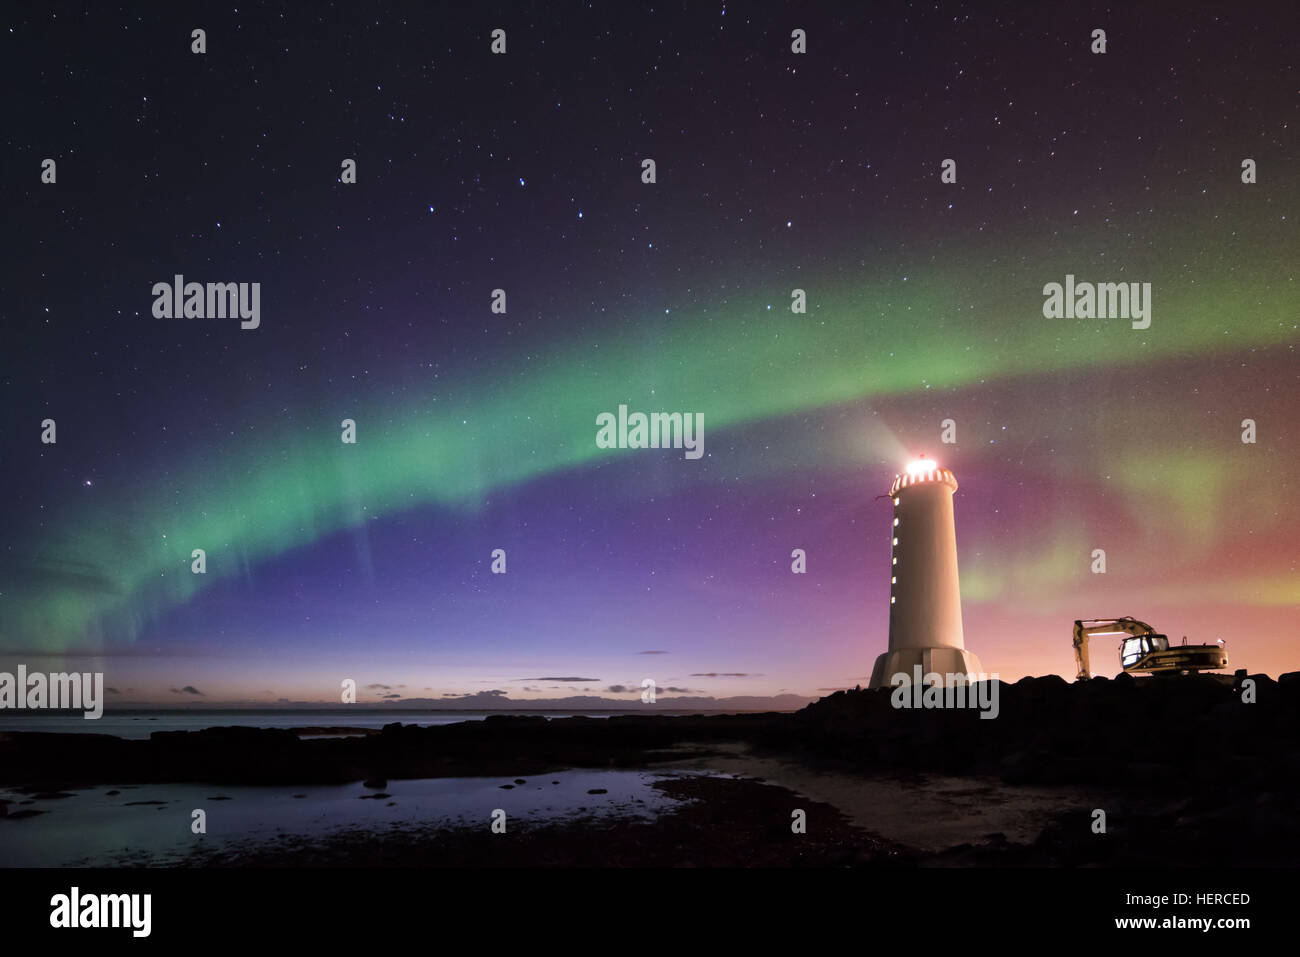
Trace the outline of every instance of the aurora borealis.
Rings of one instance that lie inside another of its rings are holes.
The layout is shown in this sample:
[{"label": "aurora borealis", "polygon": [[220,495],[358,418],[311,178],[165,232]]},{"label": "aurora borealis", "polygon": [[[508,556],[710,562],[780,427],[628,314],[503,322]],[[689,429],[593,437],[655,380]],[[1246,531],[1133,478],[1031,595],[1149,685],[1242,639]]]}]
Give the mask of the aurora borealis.
[{"label": "aurora borealis", "polygon": [[[171,704],[187,685],[211,702],[331,701],[341,677],[354,677],[372,701],[505,691],[513,698],[633,694],[642,677],[697,695],[814,695],[864,681],[888,633],[889,508],[877,501],[908,456],[924,451],[953,469],[966,646],[1005,678],[1071,670],[1072,619],[1131,614],[1189,642],[1227,640],[1232,666],[1273,674],[1300,669],[1300,442],[1296,70],[1282,13],[1185,14],[908,12],[906,31],[866,12],[808,15],[764,5],[726,10],[588,11],[561,26],[526,8],[501,13],[510,52],[493,58],[478,14],[455,11],[437,24],[256,12],[205,16],[211,52],[191,55],[187,15],[93,12],[57,29],[36,13],[8,14],[5,59],[32,82],[6,131],[10,248],[0,381],[4,403],[0,663],[97,659],[124,699]],[[179,272],[200,280],[261,282],[261,323],[152,317],[150,287]],[[1043,286],[1067,276],[1152,283],[1152,322],[1043,318]],[[706,454],[598,448],[596,418],[619,407],[702,413]],[[341,158],[357,157],[357,184],[337,182]],[[1092,27],[1108,29],[1111,50],[1089,54]],[[1092,650],[1099,674],[1119,670],[1108,647]],[[791,27],[808,30],[809,53],[789,53]],[[38,181],[44,156],[59,160],[57,184]],[[790,574],[790,549],[807,550],[808,574]],[[508,574],[490,574],[492,549],[507,551]],[[1242,158],[1258,161],[1259,182],[1241,183]],[[640,182],[643,156],[656,158],[658,182]],[[191,549],[206,550],[207,574],[190,573]],[[958,182],[940,183],[939,161],[952,156]],[[807,290],[807,315],[789,311],[794,288]],[[505,316],[488,309],[495,288],[509,292]],[[39,442],[44,418],[57,421],[57,444]],[[344,418],[356,420],[357,444],[339,442]],[[1107,573],[1090,572],[1095,548],[1107,551]],[[939,444],[945,419],[956,422],[957,443]]]}]

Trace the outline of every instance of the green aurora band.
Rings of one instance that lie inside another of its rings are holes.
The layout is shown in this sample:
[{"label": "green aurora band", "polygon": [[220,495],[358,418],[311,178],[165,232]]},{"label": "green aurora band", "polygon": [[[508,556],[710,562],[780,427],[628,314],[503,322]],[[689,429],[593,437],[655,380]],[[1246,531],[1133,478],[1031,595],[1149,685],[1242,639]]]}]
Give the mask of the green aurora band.
[{"label": "green aurora band", "polygon": [[[789,314],[789,288],[712,305],[707,314],[679,315],[655,327],[655,337],[587,337],[525,362],[504,358],[488,382],[482,370],[456,384],[442,378],[424,400],[403,407],[320,408],[310,429],[271,419],[254,423],[256,439],[234,440],[112,499],[72,507],[12,553],[27,558],[4,586],[0,610],[0,648],[39,648],[47,652],[134,639],[164,612],[189,600],[203,585],[345,529],[415,508],[478,509],[494,490],[627,454],[595,447],[596,415],[626,402],[633,410],[702,411],[706,435],[803,411],[933,390],[961,391],[989,382],[1172,362],[1285,346],[1296,341],[1297,298],[1293,278],[1248,261],[1224,273],[1222,250],[1179,259],[1178,275],[1146,274],[1154,283],[1152,326],[1141,332],[1124,320],[1049,320],[1042,318],[1042,285],[1075,271],[1081,279],[1128,281],[1141,271],[1019,266],[1020,281],[1008,282],[1005,269],[966,267],[909,271],[906,279],[800,281],[810,294],[808,315]],[[1171,499],[1175,519],[1195,516],[1204,483],[1226,481],[1217,466],[1187,461],[1186,447],[1171,438],[1142,452],[1143,463],[1174,461],[1191,485],[1151,484],[1133,469],[1132,492]],[[816,465],[902,451],[881,428],[862,448],[825,450]],[[339,442],[339,421],[357,420],[358,445]],[[190,574],[191,549],[207,550],[207,576]],[[1222,281],[1185,282],[1185,275],[1217,275]],[[808,467],[807,459],[788,457],[781,467]],[[972,578],[970,588],[979,592],[997,585]],[[680,481],[693,481],[688,461]]]}]

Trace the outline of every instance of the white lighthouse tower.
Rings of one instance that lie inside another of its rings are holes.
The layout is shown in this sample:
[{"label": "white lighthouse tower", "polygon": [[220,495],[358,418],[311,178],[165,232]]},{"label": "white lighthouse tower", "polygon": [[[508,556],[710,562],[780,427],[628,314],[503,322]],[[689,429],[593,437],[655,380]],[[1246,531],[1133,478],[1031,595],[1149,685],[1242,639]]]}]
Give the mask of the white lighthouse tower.
[{"label": "white lighthouse tower", "polygon": [[945,685],[949,674],[976,675],[982,670],[977,656],[964,648],[956,548],[953,495],[958,486],[951,471],[922,456],[896,477],[890,491],[893,509],[889,650],[875,660],[869,688],[892,688],[896,675],[904,675],[908,684],[913,682],[915,666],[920,665],[922,675],[938,674]]}]

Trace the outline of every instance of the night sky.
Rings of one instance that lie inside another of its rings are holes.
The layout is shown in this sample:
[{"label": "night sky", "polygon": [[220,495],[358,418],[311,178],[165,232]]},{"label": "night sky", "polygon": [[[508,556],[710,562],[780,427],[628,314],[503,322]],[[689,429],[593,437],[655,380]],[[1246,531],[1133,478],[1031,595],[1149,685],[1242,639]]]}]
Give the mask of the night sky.
[{"label": "night sky", "polygon": [[[153,4],[141,15],[104,4],[10,7],[0,19],[5,255],[0,277],[0,668],[103,670],[121,702],[337,701],[340,680],[355,678],[366,702],[506,692],[514,700],[596,693],[636,701],[646,676],[673,695],[815,695],[865,682],[887,642],[891,507],[881,496],[907,461],[922,451],[953,470],[966,645],[1003,678],[1072,671],[1072,620],[1133,614],[1176,640],[1227,641],[1232,667],[1274,674],[1300,669],[1300,354],[1300,127],[1295,6],[1286,3],[1149,10],[1032,3],[995,17],[973,4],[471,4],[468,9],[308,3],[191,12]],[[596,416],[619,408],[703,414],[705,453],[597,448]],[[260,328],[229,318],[154,318],[152,286],[181,274],[190,282],[260,282]],[[1078,281],[1152,283],[1152,320],[1045,318],[1043,286]],[[1099,674],[1119,670],[1105,639],[1091,654]],[[191,574],[191,549],[207,550],[207,574]],[[807,550],[807,575],[790,572],[793,548]],[[506,549],[507,574],[490,573],[492,549]],[[357,444],[340,442],[342,419],[356,420]],[[492,29],[506,30],[507,53],[490,53]],[[206,29],[207,53],[191,53],[192,29]],[[794,288],[807,290],[807,314],[791,313]],[[793,29],[807,31],[807,54],[791,52]],[[957,443],[940,443],[942,420],[955,420]],[[57,444],[40,441],[45,418],[57,422]],[[56,160],[57,182],[41,183],[43,159]],[[955,159],[957,183],[940,182],[944,159]]]}]

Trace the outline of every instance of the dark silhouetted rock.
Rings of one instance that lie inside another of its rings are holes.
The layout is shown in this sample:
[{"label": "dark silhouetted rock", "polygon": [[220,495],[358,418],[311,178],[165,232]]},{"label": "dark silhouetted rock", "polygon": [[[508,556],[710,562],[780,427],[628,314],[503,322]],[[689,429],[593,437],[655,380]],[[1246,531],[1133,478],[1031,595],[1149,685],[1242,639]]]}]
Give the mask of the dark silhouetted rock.
[{"label": "dark silhouetted rock", "polygon": [[[1106,802],[1112,834],[1102,841],[1089,830],[1088,806],[1026,845],[977,840],[943,863],[1008,862],[1023,866],[1215,865],[1273,866],[1300,852],[1300,687],[1300,671],[1276,680],[1254,675],[1259,702],[1246,705],[1231,684],[1207,675],[1166,679],[1120,677],[1071,682],[1052,676],[979,686],[998,693],[997,719],[982,719],[975,708],[895,709],[888,689],[834,692],[796,713],[701,715],[628,714],[602,719],[505,715],[428,727],[391,723],[376,735],[305,738],[278,730],[221,727],[200,732],[157,732],[147,740],[127,740],[99,734],[20,732],[0,734],[0,784],[25,794],[41,794],[111,782],[122,791],[137,784],[202,782],[202,786],[366,784],[372,791],[393,779],[477,776],[523,784],[566,769],[643,768],[744,745],[760,756],[778,757],[846,774],[887,775],[924,784],[927,775],[988,776],[1011,786],[1105,786],[1115,796]],[[800,863],[798,845],[784,836],[771,844],[786,865]],[[723,858],[741,850],[719,846]],[[988,829],[974,824],[971,837]],[[765,818],[755,835],[773,824]]]}]

